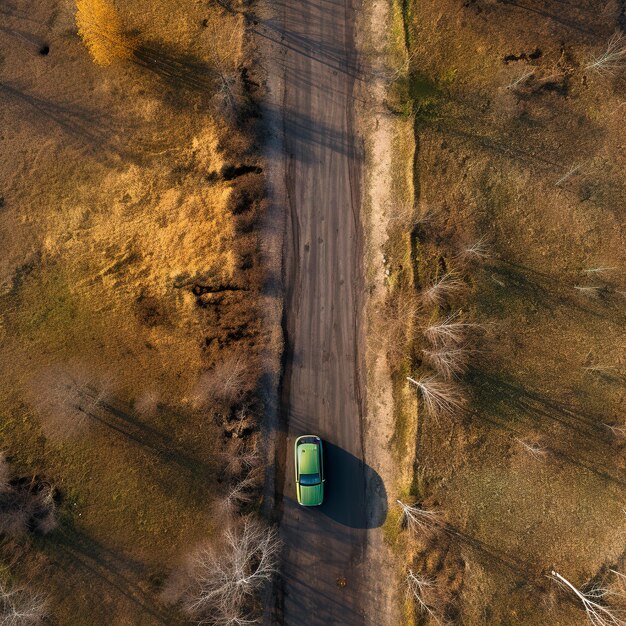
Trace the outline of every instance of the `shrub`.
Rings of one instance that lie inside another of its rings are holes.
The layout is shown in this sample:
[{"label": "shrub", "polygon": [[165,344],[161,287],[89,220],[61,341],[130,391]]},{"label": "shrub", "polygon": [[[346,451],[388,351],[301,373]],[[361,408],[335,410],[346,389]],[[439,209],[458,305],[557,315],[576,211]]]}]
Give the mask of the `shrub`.
[{"label": "shrub", "polygon": [[109,0],[76,0],[76,23],[79,34],[89,51],[95,63],[102,66],[107,66],[116,60],[129,58],[132,54],[133,50],[132,42],[124,34],[121,20],[115,5]]},{"label": "shrub", "polygon": [[9,536],[19,536],[31,531],[46,535],[57,527],[56,515],[55,490],[52,485],[38,477],[16,479],[7,484],[5,488],[0,491],[0,533]]}]

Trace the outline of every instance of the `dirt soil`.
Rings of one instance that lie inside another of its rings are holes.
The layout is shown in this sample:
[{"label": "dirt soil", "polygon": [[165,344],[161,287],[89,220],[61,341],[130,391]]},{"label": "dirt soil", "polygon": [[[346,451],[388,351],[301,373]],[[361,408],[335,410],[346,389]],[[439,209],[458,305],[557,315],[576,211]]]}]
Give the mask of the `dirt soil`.
[{"label": "dirt soil", "polygon": [[[405,565],[433,578],[442,591],[436,603],[437,615],[466,624],[582,624],[585,613],[545,576],[554,569],[579,586],[604,578],[609,567],[623,571],[626,545],[624,437],[626,394],[625,288],[626,248],[624,169],[624,70],[597,72],[586,66],[604,51],[612,34],[625,26],[623,2],[534,2],[448,1],[433,3],[409,2],[405,7],[405,30],[411,62],[408,77],[394,82],[389,103],[397,115],[412,120],[415,137],[413,180],[418,213],[432,216],[402,234],[392,232],[385,249],[391,261],[390,286],[408,302],[446,269],[460,273],[468,287],[439,306],[416,303],[417,331],[407,330],[409,354],[395,369],[395,394],[398,410],[396,450],[400,464],[414,457],[413,478],[406,485],[406,497],[438,511],[445,530],[413,542]],[[429,348],[420,328],[457,311],[462,319],[484,326],[469,333],[469,369],[452,381],[469,396],[464,412],[436,419],[412,408],[416,398],[407,398],[404,377],[434,374],[421,351]],[[389,541],[405,551],[406,532],[394,530]],[[470,255],[465,250],[482,239],[486,255]],[[411,608],[406,621],[425,624],[423,613]]]},{"label": "dirt soil", "polygon": [[[31,3],[14,0],[0,4],[0,242],[0,443],[19,475],[42,474],[59,489],[61,526],[45,538],[3,542],[3,573],[50,596],[51,620],[59,624],[175,624],[182,619],[159,604],[158,595],[169,570],[220,523],[212,504],[225,488],[225,456],[252,444],[243,436],[256,429],[254,390],[262,344],[269,345],[258,311],[262,278],[256,223],[263,211],[263,176],[252,126],[235,126],[215,102],[216,84],[209,66],[216,29],[229,33],[227,54],[244,89],[254,77],[242,64],[243,20],[214,5],[164,1],[116,2],[123,25],[135,48],[130,58],[102,67],[93,63],[75,28],[74,3],[66,0]],[[248,375],[233,397],[216,400],[206,388],[206,371],[214,371],[223,362]],[[231,399],[240,403],[252,416],[232,427]]]}]

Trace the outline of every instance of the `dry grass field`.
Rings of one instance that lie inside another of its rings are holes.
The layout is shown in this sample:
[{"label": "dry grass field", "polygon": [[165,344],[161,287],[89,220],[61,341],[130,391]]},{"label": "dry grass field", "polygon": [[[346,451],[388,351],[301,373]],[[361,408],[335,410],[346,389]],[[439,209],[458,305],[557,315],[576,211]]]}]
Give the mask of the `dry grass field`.
[{"label": "dry grass field", "polygon": [[[166,577],[199,541],[207,539],[224,523],[215,505],[246,464],[226,462],[236,455],[251,455],[260,408],[256,393],[263,336],[258,310],[262,274],[255,226],[263,210],[263,183],[253,125],[254,118],[246,88],[243,19],[214,4],[159,0],[83,2],[85,41],[77,33],[74,1],[50,0],[34,3],[11,0],[0,2],[0,442],[15,477],[42,477],[55,487],[59,527],[46,535],[6,536],[0,547],[2,584],[25,585],[47,597],[50,624],[175,624],[183,619],[158,600]],[[116,32],[102,32],[97,21],[111,9],[117,16]]]},{"label": "dry grass field", "polygon": [[[389,540],[410,550],[405,565],[429,581],[418,590],[434,614],[412,602],[407,605],[408,623],[512,624],[577,626],[587,621],[578,599],[548,576],[553,569],[578,587],[619,584],[626,562],[626,337],[625,88],[624,5],[618,2],[447,0],[435,3],[408,2],[402,7],[411,69],[391,87],[391,101],[396,112],[412,121],[416,142],[413,172],[416,206],[396,222],[387,244],[391,284],[390,311],[405,321],[390,349],[398,408],[396,455],[405,468],[415,458],[404,499],[438,515],[425,534],[394,530],[399,512],[389,522]],[[452,314],[460,337],[443,339],[431,327]],[[428,413],[426,392],[443,392],[449,404]],[[595,63],[611,42],[619,53],[611,62]],[[623,609],[619,594],[602,599],[615,610]],[[397,345],[410,344],[409,355],[398,359]],[[406,382],[406,375],[427,386],[426,391]]]}]

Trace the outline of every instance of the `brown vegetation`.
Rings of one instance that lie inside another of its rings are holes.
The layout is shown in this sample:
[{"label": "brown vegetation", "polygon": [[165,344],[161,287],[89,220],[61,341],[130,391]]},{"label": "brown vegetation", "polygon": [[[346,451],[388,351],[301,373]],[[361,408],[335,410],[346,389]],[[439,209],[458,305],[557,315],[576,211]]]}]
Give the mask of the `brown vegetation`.
[{"label": "brown vegetation", "polygon": [[196,622],[213,626],[240,626],[257,622],[259,595],[277,570],[277,559],[280,548],[280,542],[275,530],[250,517],[245,517],[235,524],[227,527],[221,537],[197,549],[188,560],[187,564],[172,580],[166,594],[167,600],[179,602],[187,614]]},{"label": "brown vegetation", "polygon": [[[413,476],[404,486],[400,514],[407,527],[416,526],[413,516],[437,507],[447,521],[419,540],[416,533],[389,531],[410,576],[404,581],[415,600],[407,609],[407,623],[451,622],[531,625],[548,622],[574,626],[593,618],[576,590],[619,616],[616,595],[598,597],[609,583],[613,595],[619,575],[607,576],[607,567],[620,573],[623,563],[624,431],[623,247],[623,41],[617,4],[599,11],[593,2],[563,4],[533,0],[526,6],[481,0],[463,3],[452,0],[435,4],[411,3],[403,18],[409,69],[400,71],[390,91],[390,109],[408,119],[416,138],[416,154],[405,155],[415,166],[407,185],[409,201],[398,205],[441,207],[432,219],[410,222],[411,234],[390,225],[385,253],[392,299],[422,297],[416,323],[424,330],[407,343],[404,355],[391,362],[397,415],[397,455],[400,471]],[[469,396],[463,406],[443,405],[456,420],[435,420],[448,393]],[[552,567],[570,583],[571,602],[546,581]],[[450,602],[435,602],[427,596],[436,588],[451,591]],[[419,402],[407,394],[407,376]],[[463,283],[448,292],[445,284]]]},{"label": "brown vegetation", "polygon": [[[0,264],[0,410],[3,420],[0,443],[10,457],[15,474],[0,476],[4,541],[0,543],[0,564],[17,588],[46,589],[50,620],[68,625],[91,623],[170,625],[187,623],[189,617],[159,602],[162,586],[172,565],[200,541],[210,541],[225,522],[258,509],[258,422],[263,412],[258,383],[269,334],[258,316],[264,277],[257,226],[265,211],[264,182],[253,116],[256,75],[243,45],[245,24],[242,17],[203,3],[77,1],[75,13],[71,2],[26,3],[19,0],[2,10],[0,85],[3,136],[0,154],[0,238],[5,244]],[[47,54],[36,54],[14,33],[27,33],[30,40],[45,38]],[[223,500],[237,501],[223,515]]]},{"label": "brown vegetation", "polygon": [[47,612],[46,599],[41,595],[22,588],[10,588],[0,582],[0,623],[4,626],[26,626],[40,624],[46,616]]},{"label": "brown vegetation", "polygon": [[106,66],[117,60],[129,58],[132,53],[132,47],[130,39],[124,34],[122,22],[119,13],[111,0],[76,0],[76,23],[78,31],[94,60],[98,65]]}]

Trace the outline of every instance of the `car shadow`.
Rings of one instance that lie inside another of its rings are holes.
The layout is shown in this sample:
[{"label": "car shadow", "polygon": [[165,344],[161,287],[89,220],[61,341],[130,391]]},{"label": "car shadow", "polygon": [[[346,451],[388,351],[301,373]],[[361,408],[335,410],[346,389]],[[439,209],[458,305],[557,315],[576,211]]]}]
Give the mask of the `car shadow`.
[{"label": "car shadow", "polygon": [[325,486],[324,501],[318,509],[324,515],[345,526],[353,528],[377,528],[385,522],[388,507],[386,490],[382,479],[376,471],[346,450],[327,441],[323,441],[324,452]]}]

